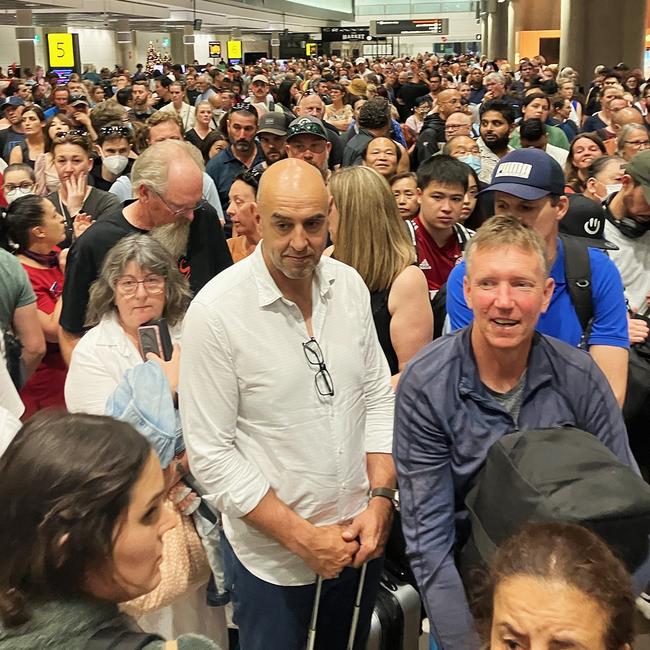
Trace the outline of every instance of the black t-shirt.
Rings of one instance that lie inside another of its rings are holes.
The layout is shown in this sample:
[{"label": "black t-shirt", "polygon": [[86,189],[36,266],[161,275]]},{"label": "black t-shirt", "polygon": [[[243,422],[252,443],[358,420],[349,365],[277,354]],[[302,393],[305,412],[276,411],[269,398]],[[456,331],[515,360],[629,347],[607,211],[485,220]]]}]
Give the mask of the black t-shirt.
[{"label": "black t-shirt", "polygon": [[16,146],[19,146],[25,139],[25,134],[16,132],[11,125],[10,127],[0,130],[0,154],[5,161],[5,162],[9,163],[10,154],[12,149]]},{"label": "black t-shirt", "polygon": [[[120,206],[119,199],[114,195],[91,186],[91,190],[82,205],[81,211],[89,216],[94,220],[101,218],[103,214],[111,211]],[[58,192],[54,192],[46,197],[65,218],[66,222],[65,226],[66,238],[58,244],[62,248],[66,248],[70,246],[73,240],[73,219],[68,210],[61,200]]]},{"label": "black t-shirt", "polygon": [[[106,181],[102,176],[102,161],[101,157],[94,158],[93,166],[89,174],[89,184],[100,190],[108,192],[115,181]],[[133,165],[136,160],[129,158],[126,168],[118,176],[125,175],[130,176]]]},{"label": "black t-shirt", "polygon": [[162,98],[159,98],[157,102],[155,103],[153,107],[156,112],[165,106],[171,103],[171,100],[166,100]]},{"label": "black t-shirt", "polygon": [[186,94],[188,99],[188,103],[192,106],[194,106],[197,98],[201,93],[198,89],[194,89],[194,90],[187,89]]},{"label": "black t-shirt", "polygon": [[[67,260],[63,293],[63,305],[60,320],[63,329],[74,334],[81,334],[84,329],[90,286],[98,276],[104,259],[109,250],[122,238],[134,233],[148,233],[129,223],[123,215],[123,208],[134,201],[128,201],[123,205],[103,215],[75,241],[69,251]],[[233,263],[220,223],[216,210],[208,205],[195,212],[190,228],[187,256],[178,260],[179,269],[189,280],[190,288],[195,295],[210,279]]]}]

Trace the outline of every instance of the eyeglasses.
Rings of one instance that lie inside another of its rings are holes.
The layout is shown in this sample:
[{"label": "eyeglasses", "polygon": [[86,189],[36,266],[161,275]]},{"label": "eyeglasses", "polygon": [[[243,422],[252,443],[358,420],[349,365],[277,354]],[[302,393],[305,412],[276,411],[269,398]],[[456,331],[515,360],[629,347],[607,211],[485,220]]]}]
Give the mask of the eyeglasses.
[{"label": "eyeglasses", "polygon": [[83,130],[76,129],[72,129],[68,131],[59,131],[55,133],[55,137],[61,139],[66,139],[72,137],[77,137],[81,136],[82,137],[87,135],[87,131]]},{"label": "eyeglasses", "polygon": [[169,210],[175,218],[188,213],[196,211],[206,206],[208,202],[204,199],[201,199],[197,204],[191,207],[180,208],[176,208],[171,205],[164,199],[162,195],[152,190],[151,190],[161,201]]},{"label": "eyeglasses", "polygon": [[158,295],[164,292],[166,280],[163,276],[153,274],[148,276],[143,280],[139,281],[131,276],[125,276],[117,280],[115,284],[116,287],[124,297],[133,297],[136,293],[139,285],[142,284],[146,292],[150,295]]},{"label": "eyeglasses", "polygon": [[29,190],[33,189],[35,184],[31,181],[25,181],[19,184],[6,183],[3,187],[5,192],[10,192],[18,189]]},{"label": "eyeglasses", "polygon": [[231,109],[228,112],[228,117],[230,117],[233,113],[242,111],[246,111],[254,115],[257,115],[257,111],[255,107],[248,103],[239,102],[233,105]]},{"label": "eyeglasses", "polygon": [[633,141],[624,141],[625,143],[630,145],[638,149],[638,148],[650,146],[650,140],[646,140],[642,141],[635,140]]},{"label": "eyeglasses", "polygon": [[263,172],[263,170],[259,169],[250,169],[242,172],[237,176],[237,180],[241,180],[246,183],[250,185],[254,185],[256,190],[258,188],[259,182]]},{"label": "eyeglasses", "polygon": [[322,396],[334,396],[334,390],[332,378],[326,366],[321,348],[315,338],[311,337],[306,343],[302,343],[303,351],[308,362],[312,366],[318,367],[315,377],[315,383],[318,393]]}]

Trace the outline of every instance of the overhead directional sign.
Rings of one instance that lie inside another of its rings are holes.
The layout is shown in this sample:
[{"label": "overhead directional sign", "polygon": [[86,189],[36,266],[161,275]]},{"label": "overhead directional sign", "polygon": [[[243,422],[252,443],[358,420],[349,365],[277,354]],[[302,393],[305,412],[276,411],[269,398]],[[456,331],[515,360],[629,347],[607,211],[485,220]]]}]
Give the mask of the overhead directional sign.
[{"label": "overhead directional sign", "polygon": [[73,34],[69,33],[48,33],[47,36],[49,67],[52,68],[58,67],[65,68],[75,68],[75,63]]},{"label": "overhead directional sign", "polygon": [[209,41],[209,58],[216,58],[221,57],[221,43],[218,41]]},{"label": "overhead directional sign", "polygon": [[242,59],[242,41],[238,40],[228,40],[227,43],[227,53],[228,63],[232,65],[241,63]]},{"label": "overhead directional sign", "polygon": [[384,20],[370,21],[370,35],[395,35],[405,33],[421,33],[441,35],[448,35],[449,31],[449,19],[431,18],[433,19],[395,20]]},{"label": "overhead directional sign", "polygon": [[368,40],[372,40],[372,37],[370,36],[369,27],[323,27],[321,30],[323,42],[335,42],[359,40],[359,41]]}]

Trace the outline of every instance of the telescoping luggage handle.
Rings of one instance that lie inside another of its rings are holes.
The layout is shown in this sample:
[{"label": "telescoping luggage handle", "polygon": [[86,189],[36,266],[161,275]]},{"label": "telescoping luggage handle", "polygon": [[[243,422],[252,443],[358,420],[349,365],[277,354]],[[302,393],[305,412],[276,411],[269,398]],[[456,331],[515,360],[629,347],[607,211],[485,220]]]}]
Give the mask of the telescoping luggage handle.
[{"label": "telescoping luggage handle", "polygon": [[[360,606],[365,582],[367,567],[367,563],[364,563],[361,569],[358,587],[354,605],[353,614],[347,647],[347,650],[353,650],[355,636],[358,625],[360,610]],[[314,650],[316,637],[316,627],[319,608],[321,595],[323,578],[318,575],[316,583],[316,590],[309,628],[307,644],[307,650]]]}]

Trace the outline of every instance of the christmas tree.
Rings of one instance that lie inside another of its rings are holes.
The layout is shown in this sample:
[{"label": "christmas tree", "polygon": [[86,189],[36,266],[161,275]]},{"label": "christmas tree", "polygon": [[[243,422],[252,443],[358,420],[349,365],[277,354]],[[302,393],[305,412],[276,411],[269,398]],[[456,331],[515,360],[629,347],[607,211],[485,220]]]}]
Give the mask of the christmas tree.
[{"label": "christmas tree", "polygon": [[154,65],[160,65],[162,61],[160,52],[156,50],[154,46],[152,41],[150,41],[147,48],[146,61],[146,65],[145,70],[148,75],[152,74],[154,69]]}]

